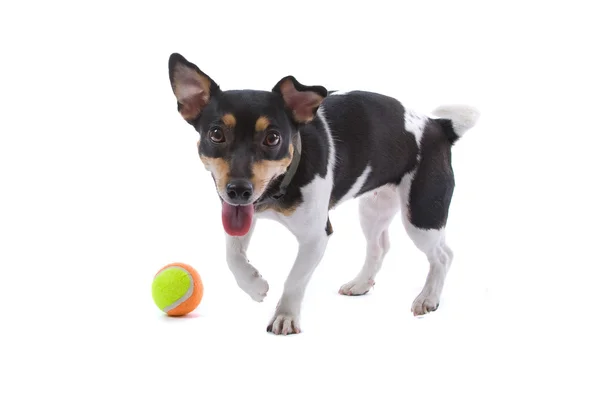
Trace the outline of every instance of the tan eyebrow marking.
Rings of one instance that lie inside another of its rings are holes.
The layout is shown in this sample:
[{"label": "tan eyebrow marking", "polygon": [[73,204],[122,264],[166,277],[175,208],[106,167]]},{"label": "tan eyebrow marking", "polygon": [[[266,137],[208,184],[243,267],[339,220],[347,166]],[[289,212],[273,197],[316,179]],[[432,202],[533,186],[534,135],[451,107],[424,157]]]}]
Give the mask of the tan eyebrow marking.
[{"label": "tan eyebrow marking", "polygon": [[255,131],[257,132],[261,132],[267,129],[270,124],[271,124],[269,119],[267,117],[263,116],[262,116],[258,118],[255,124]]},{"label": "tan eyebrow marking", "polygon": [[230,113],[223,115],[221,119],[224,124],[229,128],[234,128],[236,125],[236,119],[234,115]]}]

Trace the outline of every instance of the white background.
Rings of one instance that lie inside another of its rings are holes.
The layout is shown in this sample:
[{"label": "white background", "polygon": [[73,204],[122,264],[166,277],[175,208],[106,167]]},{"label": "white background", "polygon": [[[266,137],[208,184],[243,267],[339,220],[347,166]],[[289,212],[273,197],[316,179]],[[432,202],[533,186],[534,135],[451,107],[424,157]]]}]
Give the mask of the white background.
[{"label": "white background", "polygon": [[[3,2],[0,11],[0,269],[0,399],[221,399],[229,395],[248,399],[386,398],[598,398],[598,199],[598,21],[590,2],[444,2],[407,2],[388,4],[372,0],[365,2],[216,2]],[[409,307],[423,285],[428,267],[425,257],[412,246],[398,218],[391,227],[392,247],[371,294],[350,299],[336,293],[362,266],[365,246],[358,222],[356,200],[330,213],[335,233],[309,288],[303,310],[302,335],[276,338],[265,330],[296,252],[295,239],[279,225],[266,221],[258,226],[249,256],[272,287],[264,303],[255,303],[238,288],[226,266],[219,204],[211,181],[195,153],[196,133],[178,115],[166,72],[169,53],[180,52],[225,88],[269,89],[284,75],[293,74],[304,84],[319,84],[331,89],[366,89],[391,95],[424,113],[443,103],[470,103],[483,112],[479,124],[454,146],[453,159],[457,182],[447,233],[455,258],[438,311],[423,318],[413,318]],[[154,272],[173,260],[189,263],[201,273],[206,297],[189,319],[166,319],[154,305],[149,292]]]}]

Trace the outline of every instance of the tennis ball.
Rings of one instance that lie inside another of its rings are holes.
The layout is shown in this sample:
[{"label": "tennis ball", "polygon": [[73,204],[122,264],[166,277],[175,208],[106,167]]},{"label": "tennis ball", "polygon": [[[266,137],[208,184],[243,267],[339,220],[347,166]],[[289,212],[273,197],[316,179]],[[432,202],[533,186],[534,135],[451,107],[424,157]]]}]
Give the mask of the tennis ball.
[{"label": "tennis ball", "polygon": [[196,309],[202,299],[204,290],[202,281],[197,271],[189,265],[181,263],[172,263],[165,266],[158,271],[154,277],[152,285],[152,296],[157,307],[170,316],[181,316],[187,314]]}]

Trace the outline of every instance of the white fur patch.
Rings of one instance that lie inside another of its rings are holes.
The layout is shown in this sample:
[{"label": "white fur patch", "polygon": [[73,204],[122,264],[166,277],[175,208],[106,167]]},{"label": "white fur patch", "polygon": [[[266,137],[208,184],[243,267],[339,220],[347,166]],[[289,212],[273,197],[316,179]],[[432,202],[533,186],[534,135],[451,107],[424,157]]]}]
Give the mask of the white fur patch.
[{"label": "white fur patch", "polygon": [[431,112],[435,117],[452,120],[453,129],[457,136],[461,137],[470,129],[475,126],[480,116],[480,112],[475,107],[464,105],[454,104],[456,105],[441,105]]},{"label": "white fur patch", "polygon": [[[325,178],[333,187],[333,177],[336,160],[337,156],[333,136],[327,121],[325,113],[322,107],[318,109],[317,114],[318,117],[322,122],[327,135],[328,143],[329,146],[328,163],[326,178]],[[329,197],[330,193],[325,194]]]},{"label": "white fur patch", "polygon": [[409,202],[409,197],[411,188],[415,173],[415,169],[409,173],[405,174],[401,180],[398,190],[402,202],[402,206],[404,210],[408,210]]},{"label": "white fur patch", "polygon": [[351,93],[351,91],[339,90],[340,91],[336,91],[330,94],[329,96],[334,96],[345,95],[349,93]]},{"label": "white fur patch", "polygon": [[300,241],[304,238],[310,237],[316,232],[320,233],[324,231],[328,213],[328,209],[333,183],[333,177],[336,157],[334,141],[329,127],[326,118],[323,108],[319,108],[317,112],[317,116],[322,122],[328,141],[329,149],[327,171],[325,178],[317,176],[307,185],[301,188],[302,198],[304,199],[293,214],[287,217],[283,216],[279,219]]},{"label": "white fur patch", "polygon": [[425,126],[428,120],[428,117],[409,109],[405,109],[405,114],[404,118],[405,130],[413,134],[416,140],[419,147]]},{"label": "white fur patch", "polygon": [[291,215],[287,216],[279,215],[279,220],[297,237],[300,242],[313,236],[317,230],[319,232],[324,231],[327,219],[328,203],[332,185],[327,178],[316,176],[311,183],[300,189],[302,194],[303,201]]}]

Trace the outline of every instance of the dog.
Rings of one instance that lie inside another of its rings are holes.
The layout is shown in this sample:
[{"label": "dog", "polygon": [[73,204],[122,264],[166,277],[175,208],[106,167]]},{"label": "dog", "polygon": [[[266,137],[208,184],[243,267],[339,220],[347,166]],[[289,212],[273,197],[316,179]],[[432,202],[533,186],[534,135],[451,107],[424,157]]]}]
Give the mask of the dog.
[{"label": "dog", "polygon": [[269,289],[268,284],[247,258],[246,253],[257,219],[268,218],[281,222],[298,240],[298,253],[266,331],[281,335],[301,333],[300,321],[301,307],[307,286],[315,269],[321,261],[333,231],[328,212],[346,201],[358,198],[360,222],[367,243],[365,264],[355,277],[339,289],[341,295],[363,295],[373,287],[375,278],[390,247],[388,228],[395,215],[400,211],[405,229],[412,241],[427,257],[431,266],[423,288],[412,304],[412,314],[419,316],[436,310],[454,254],[445,241],[445,229],[455,183],[451,160],[451,147],[470,129],[475,126],[480,114],[476,108],[464,105],[439,106],[428,116],[407,109],[397,100],[386,95],[359,90],[346,92],[328,91],[324,86],[306,86],[291,75],[281,78],[271,90],[221,90],[216,82],[180,54],[174,53],[169,57],[168,71],[179,114],[199,133],[198,152],[204,167],[211,173],[222,208],[222,221],[226,239],[226,261],[239,287],[255,301],[262,302]]}]

